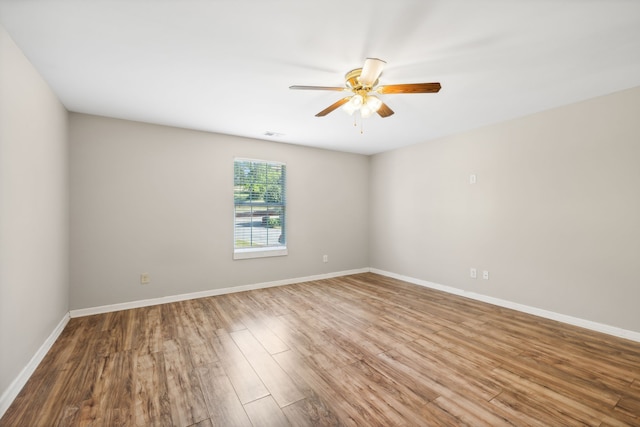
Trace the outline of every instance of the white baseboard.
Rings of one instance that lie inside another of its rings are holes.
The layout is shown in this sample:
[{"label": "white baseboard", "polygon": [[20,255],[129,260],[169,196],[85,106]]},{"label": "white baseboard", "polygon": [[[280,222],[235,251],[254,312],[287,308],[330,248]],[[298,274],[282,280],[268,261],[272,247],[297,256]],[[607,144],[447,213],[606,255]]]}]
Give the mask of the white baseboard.
[{"label": "white baseboard", "polygon": [[72,310],[70,312],[71,318],[81,317],[91,315],[143,307],[212,296],[245,291],[286,285],[311,281],[326,279],[367,272],[370,272],[369,268],[356,269],[310,276],[244,285],[183,294],[129,302]]},{"label": "white baseboard", "polygon": [[0,397],[0,418],[1,418],[27,382],[53,345],[64,329],[70,318],[69,313],[67,313],[40,347],[31,359]]},{"label": "white baseboard", "polygon": [[460,289],[386,271],[373,268],[357,269],[303,277],[224,288],[136,301],[74,310],[69,313],[72,318],[161,304],[205,297],[292,284],[325,279],[361,273],[370,272],[393,278],[429,288],[507,308],[584,328],[622,338],[640,342],[640,332],[633,331],[542,309]]},{"label": "white baseboard", "polygon": [[640,332],[632,331],[600,323],[579,318],[525,305],[456,288],[381,270],[371,268],[370,272],[393,278],[426,287],[484,302],[526,313],[572,325],[595,331],[630,340],[640,342]]}]

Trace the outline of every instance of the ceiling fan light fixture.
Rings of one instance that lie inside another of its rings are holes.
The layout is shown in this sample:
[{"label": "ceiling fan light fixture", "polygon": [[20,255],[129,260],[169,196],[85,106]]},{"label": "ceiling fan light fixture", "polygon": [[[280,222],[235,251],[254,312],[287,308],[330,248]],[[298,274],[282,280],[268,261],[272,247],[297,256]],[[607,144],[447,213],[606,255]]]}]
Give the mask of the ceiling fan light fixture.
[{"label": "ceiling fan light fixture", "polygon": [[365,95],[355,94],[347,103],[343,105],[342,109],[350,115],[359,110],[362,118],[367,118],[369,117],[379,110],[382,104],[381,100],[375,96],[369,95]]},{"label": "ceiling fan light fixture", "polygon": [[347,114],[352,115],[358,108],[353,106],[351,103],[348,102],[342,106],[343,109]]},{"label": "ceiling fan light fixture", "polygon": [[351,103],[353,107],[356,108],[356,109],[361,107],[364,101],[362,96],[363,95],[357,94],[353,96],[349,102],[350,105]]},{"label": "ceiling fan light fixture", "polygon": [[360,112],[362,118],[367,118],[371,116],[375,111],[365,104],[361,107]]},{"label": "ceiling fan light fixture", "polygon": [[380,108],[382,104],[381,100],[375,96],[369,95],[366,100],[365,105],[369,108],[374,112],[377,112]]},{"label": "ceiling fan light fixture", "polygon": [[360,109],[363,104],[363,99],[361,95],[357,94],[353,96],[352,96],[348,102],[343,105],[342,109],[350,115],[353,115],[354,112]]}]

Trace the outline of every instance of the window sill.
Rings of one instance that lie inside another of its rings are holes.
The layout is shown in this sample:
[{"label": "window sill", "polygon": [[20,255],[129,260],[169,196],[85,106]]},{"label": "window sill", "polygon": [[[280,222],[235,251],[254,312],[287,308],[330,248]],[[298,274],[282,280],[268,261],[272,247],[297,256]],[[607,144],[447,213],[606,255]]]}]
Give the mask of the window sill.
[{"label": "window sill", "polygon": [[269,257],[284,256],[288,255],[288,251],[286,246],[277,246],[279,247],[263,248],[239,249],[234,249],[233,260],[243,259],[260,258]]}]

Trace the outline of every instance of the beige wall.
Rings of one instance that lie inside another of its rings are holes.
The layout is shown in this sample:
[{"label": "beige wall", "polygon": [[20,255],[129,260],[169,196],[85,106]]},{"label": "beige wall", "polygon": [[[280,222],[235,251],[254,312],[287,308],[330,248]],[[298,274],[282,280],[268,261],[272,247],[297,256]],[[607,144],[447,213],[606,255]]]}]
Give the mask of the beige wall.
[{"label": "beige wall", "polygon": [[[71,309],[77,309],[308,276],[368,267],[367,253],[368,157],[303,147],[79,114],[70,114],[71,174]],[[233,261],[233,157],[244,157],[287,162],[288,232],[289,256]],[[139,274],[150,273],[151,284],[139,285]],[[329,263],[322,263],[322,254],[329,255]]]},{"label": "beige wall", "polygon": [[[640,331],[640,160],[640,88],[625,91],[470,132],[377,155],[371,157],[370,238],[370,267],[629,330]],[[469,267],[490,271],[490,280],[469,278]],[[470,174],[477,174],[477,185],[468,184]]]},{"label": "beige wall", "polygon": [[[29,62],[15,45],[4,29],[0,26],[0,396],[7,392],[8,388],[65,316],[68,310],[68,198],[67,165],[67,112]],[[0,398],[0,410],[8,402]]]}]

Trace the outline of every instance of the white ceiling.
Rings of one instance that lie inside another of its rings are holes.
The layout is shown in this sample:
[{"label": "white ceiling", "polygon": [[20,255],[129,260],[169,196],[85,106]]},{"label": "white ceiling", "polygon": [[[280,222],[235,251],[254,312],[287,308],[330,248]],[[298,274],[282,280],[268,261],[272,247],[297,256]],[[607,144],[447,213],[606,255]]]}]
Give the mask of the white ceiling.
[{"label": "white ceiling", "polygon": [[[380,152],[467,130],[640,85],[640,0],[371,0],[367,1],[233,0],[47,0],[0,0],[0,22],[69,110],[79,112],[248,137],[367,154]],[[440,82],[443,89],[437,94],[409,94],[380,96],[397,114],[385,119],[376,116],[364,120],[364,135],[353,124],[353,118],[339,109],[321,119],[313,115],[345,95],[338,92],[288,90],[289,85],[343,85],[345,72],[360,67],[367,56],[387,60],[380,84]],[[265,137],[265,131],[282,135]]]}]

